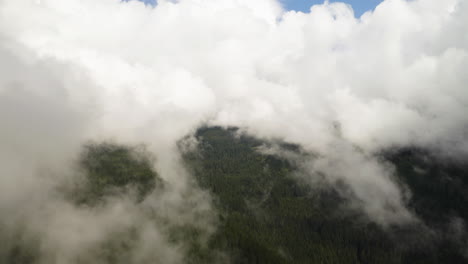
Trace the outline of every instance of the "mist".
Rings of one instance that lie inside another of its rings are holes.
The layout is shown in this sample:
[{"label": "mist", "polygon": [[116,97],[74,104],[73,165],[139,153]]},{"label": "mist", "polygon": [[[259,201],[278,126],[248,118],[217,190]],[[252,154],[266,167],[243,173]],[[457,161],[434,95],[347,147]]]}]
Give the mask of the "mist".
[{"label": "mist", "polygon": [[[405,202],[411,194],[395,181],[393,168],[378,158],[377,154],[387,149],[409,146],[429,149],[445,157],[465,157],[468,153],[468,94],[466,90],[468,59],[468,3],[463,0],[385,0],[373,11],[356,18],[351,7],[343,3],[327,3],[312,6],[309,13],[286,11],[276,0],[183,0],[177,1],[159,0],[155,6],[136,1],[100,0],[0,0],[0,198],[1,230],[6,230],[6,236],[17,236],[17,230],[29,240],[40,240],[41,263],[77,263],[100,260],[98,255],[88,254],[89,260],[79,258],[91,247],[109,239],[118,230],[136,228],[139,234],[128,260],[137,263],[148,263],[156,259],[164,263],[182,263],[183,245],[171,243],[167,232],[171,225],[195,224],[210,234],[216,226],[211,197],[194,184],[190,174],[183,165],[178,142],[204,125],[237,126],[250,135],[267,140],[277,139],[299,145],[314,158],[300,160],[302,175],[311,185],[318,184],[317,175],[326,175],[321,181],[331,186],[342,181],[349,187],[345,196],[355,210],[360,210],[373,221],[384,226],[418,221]],[[135,204],[127,197],[113,198],[101,207],[85,208],[74,205],[57,193],[57,189],[81,177],[75,165],[83,144],[90,141],[109,140],[131,145],[143,143],[156,158],[153,166],[167,186],[163,193],[152,194],[140,204]],[[165,220],[156,225],[149,222],[151,213]]]}]

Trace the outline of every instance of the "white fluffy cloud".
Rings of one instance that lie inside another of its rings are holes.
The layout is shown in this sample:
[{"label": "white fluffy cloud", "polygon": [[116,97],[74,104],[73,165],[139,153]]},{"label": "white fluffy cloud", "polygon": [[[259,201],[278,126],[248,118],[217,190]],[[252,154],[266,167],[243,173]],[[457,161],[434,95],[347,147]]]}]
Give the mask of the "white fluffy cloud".
[{"label": "white fluffy cloud", "polygon": [[[367,13],[357,20],[348,5],[337,3],[313,6],[310,13],[283,12],[278,3],[270,0],[254,1],[215,0],[197,1],[160,1],[155,8],[136,1],[122,2],[114,0],[25,1],[3,1],[1,10],[2,30],[4,37],[26,47],[33,56],[53,59],[82,68],[97,87],[86,91],[104,110],[101,122],[105,129],[130,131],[139,126],[147,127],[149,122],[155,122],[164,130],[165,124],[178,127],[177,123],[185,123],[184,127],[192,127],[200,121],[209,119],[229,123],[245,125],[269,134],[280,134],[300,143],[319,144],[310,134],[321,138],[332,120],[342,123],[343,136],[352,142],[372,148],[384,147],[390,144],[425,143],[448,140],[463,133],[465,122],[463,111],[468,99],[464,89],[466,82],[463,71],[467,62],[466,4],[460,0],[440,1],[422,0],[409,2],[400,0],[383,1],[373,13]],[[67,89],[72,96],[83,96],[83,90]],[[167,118],[174,111],[178,119]],[[130,123],[122,127],[122,119]]]},{"label": "white fluffy cloud", "polygon": [[[175,142],[203,123],[241,126],[260,137],[274,137],[301,144],[308,150],[320,153],[329,159],[315,164],[312,168],[323,170],[348,182],[368,213],[380,221],[391,213],[407,215],[400,191],[392,181],[388,171],[367,154],[389,147],[409,145],[433,147],[448,153],[467,154],[468,111],[468,74],[468,3],[463,0],[386,0],[373,11],[356,19],[349,5],[341,3],[326,3],[312,7],[309,13],[286,11],[274,0],[202,0],[159,1],[155,8],[137,1],[97,0],[0,0],[0,118],[2,125],[0,136],[0,204],[2,209],[17,205],[26,195],[42,195],[38,183],[45,184],[37,175],[37,170],[45,166],[56,166],[75,153],[78,146],[86,139],[111,138],[126,142],[144,142],[160,157],[157,167],[163,177],[177,188],[185,188],[184,172],[178,171]],[[341,141],[347,150],[335,156]],[[342,130],[339,136],[334,131],[337,122]],[[392,211],[386,211],[389,203]]]}]

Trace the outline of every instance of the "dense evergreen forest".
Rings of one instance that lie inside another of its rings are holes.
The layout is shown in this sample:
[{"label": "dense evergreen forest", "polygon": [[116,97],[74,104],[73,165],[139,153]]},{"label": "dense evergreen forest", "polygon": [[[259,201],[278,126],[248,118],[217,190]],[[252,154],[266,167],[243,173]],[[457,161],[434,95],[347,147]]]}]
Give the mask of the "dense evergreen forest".
[{"label": "dense evergreen forest", "polygon": [[[393,164],[401,185],[412,192],[408,206],[421,221],[415,224],[391,226],[384,228],[367,219],[362,213],[347,209],[345,199],[331,187],[316,188],[305,183],[298,177],[296,164],[287,159],[258,151],[259,147],[270,143],[239,133],[237,128],[203,127],[196,132],[197,146],[183,153],[184,166],[194,175],[196,185],[212,195],[218,222],[216,231],[205,240],[198,239],[204,234],[195,227],[187,226],[171,228],[171,241],[184,245],[186,263],[399,263],[468,263],[468,245],[464,225],[468,219],[468,165],[460,161],[447,161],[424,150],[413,148],[399,149],[380,153],[380,158]],[[86,183],[67,191],[65,197],[78,206],[98,206],[110,197],[131,193],[135,203],[141,203],[149,193],[164,190],[164,184],[152,167],[152,156],[142,147],[131,147],[108,143],[93,143],[85,146],[78,164],[86,176]],[[99,263],[128,263],[124,251],[132,247],[132,230],[125,230],[103,246]],[[28,244],[23,241],[1,248],[2,263],[35,263],[39,245],[33,241]],[[291,144],[275,143],[281,148],[297,155],[305,155],[298,146]],[[93,263],[84,258],[80,263]]]},{"label": "dense evergreen forest", "polygon": [[[423,150],[411,148],[389,151],[381,154],[382,158],[392,163],[402,184],[411,190],[412,196],[408,204],[422,222],[405,226],[394,226],[383,229],[360,215],[343,207],[344,201],[333,189],[309,187],[294,176],[294,165],[284,159],[259,153],[255,149],[265,143],[248,136],[235,134],[237,129],[223,129],[214,127],[200,129],[196,135],[200,143],[197,151],[186,156],[201,186],[210,191],[217,200],[221,224],[216,234],[212,239],[211,247],[228,252],[234,263],[468,263],[467,252],[468,247],[466,232],[458,227],[468,219],[468,167],[466,163],[443,160]],[[298,152],[298,146],[283,144],[284,148]]]}]

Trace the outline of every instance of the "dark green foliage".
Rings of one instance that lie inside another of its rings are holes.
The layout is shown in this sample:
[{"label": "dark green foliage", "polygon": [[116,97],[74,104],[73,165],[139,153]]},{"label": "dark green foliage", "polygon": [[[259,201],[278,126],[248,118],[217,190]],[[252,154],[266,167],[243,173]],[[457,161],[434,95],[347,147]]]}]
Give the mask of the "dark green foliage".
[{"label": "dark green foliage", "polygon": [[229,259],[219,251],[213,248],[209,247],[207,240],[209,238],[205,231],[192,225],[184,225],[182,226],[175,226],[171,227],[170,234],[170,241],[175,244],[182,246],[186,254],[184,257],[185,263],[191,264],[200,263],[227,263]]},{"label": "dark green foliage", "polygon": [[[342,199],[331,190],[325,190],[321,192],[313,191],[305,185],[299,183],[298,179],[292,177],[293,166],[286,161],[273,156],[261,154],[254,149],[262,144],[259,140],[246,136],[235,136],[236,129],[225,130],[215,127],[199,129],[197,136],[200,142],[198,152],[186,154],[186,158],[201,186],[209,190],[216,199],[216,204],[220,212],[220,226],[211,241],[212,248],[228,252],[234,263],[399,263],[401,257],[398,252],[393,252],[391,239],[374,224],[354,220],[352,212],[341,210]],[[291,151],[299,151],[294,145],[285,145]]]},{"label": "dark green foliage", "polygon": [[[286,160],[257,152],[258,147],[269,143],[244,135],[238,135],[236,128],[205,127],[198,130],[196,134],[199,144],[197,149],[184,154],[186,165],[193,173],[198,185],[212,193],[219,220],[216,232],[211,236],[195,225],[168,225],[169,240],[186,252],[186,262],[190,264],[221,263],[384,263],[433,264],[440,263],[468,264],[468,259],[462,253],[468,249],[468,235],[463,226],[468,219],[468,163],[439,158],[421,149],[401,149],[385,153],[379,156],[394,166],[401,185],[410,188],[412,195],[408,205],[421,221],[413,225],[389,227],[385,230],[367,220],[360,214],[346,209],[345,202],[333,189],[321,188],[312,188],[295,176],[296,167]],[[78,206],[93,207],[111,197],[123,195],[135,197],[134,203],[139,203],[151,192],[163,187],[163,182],[152,168],[152,156],[142,147],[132,147],[108,143],[92,143],[85,146],[79,161],[86,182],[65,195]],[[138,226],[133,226],[114,234],[106,240],[92,248],[78,263],[132,263],[131,252],[139,239]],[[19,228],[13,235],[1,238],[9,243],[0,246],[0,263],[37,263],[37,257],[40,251],[40,242],[29,236],[23,236],[23,231]],[[300,146],[280,142],[279,148],[302,156]]]},{"label": "dark green foliage", "polygon": [[[196,135],[200,143],[198,150],[185,155],[185,160],[194,173],[200,185],[211,192],[216,201],[216,205],[220,213],[220,224],[217,233],[210,239],[210,248],[226,252],[234,263],[468,263],[467,258],[462,256],[463,248],[467,248],[465,234],[460,234],[462,238],[454,238],[449,223],[455,219],[467,220],[468,206],[467,200],[468,194],[465,175],[468,167],[451,163],[437,163],[438,160],[423,153],[402,151],[384,155],[384,158],[395,165],[401,184],[409,187],[413,194],[410,205],[423,222],[419,224],[390,227],[386,230],[366,221],[362,215],[345,210],[344,201],[331,189],[311,189],[292,176],[295,169],[293,165],[277,157],[261,154],[254,149],[264,143],[249,136],[236,135],[236,128],[224,129],[217,127],[207,127],[199,129]],[[299,153],[300,149],[296,145],[281,144],[282,149]],[[427,171],[427,175],[420,175],[416,167],[420,167]]]},{"label": "dark green foliage", "polygon": [[151,155],[142,147],[131,147],[122,145],[107,143],[92,143],[85,146],[80,159],[80,166],[84,169],[87,181],[84,190],[80,189],[82,193],[77,195],[80,202],[93,203],[106,196],[113,195],[117,195],[130,190],[136,191],[137,199],[141,200],[157,186],[161,187],[162,182],[152,167]]},{"label": "dark green foliage", "polygon": [[406,263],[468,263],[467,251],[468,247],[468,235],[464,225],[468,220],[468,163],[464,160],[459,161],[445,157],[437,156],[426,150],[415,148],[407,148],[385,153],[386,158],[396,166],[398,178],[410,188],[412,195],[409,206],[418,216],[426,227],[426,238],[420,246],[407,247],[407,253],[404,259]]},{"label": "dark green foliage", "polygon": [[[33,237],[27,236],[23,233],[21,229],[13,230],[3,230],[0,227],[0,238],[2,238],[2,243],[0,246],[0,263],[11,264],[23,264],[34,263],[39,252],[39,243]],[[13,235],[6,236],[6,234],[11,234]]]},{"label": "dark green foliage", "polygon": [[388,154],[388,159],[396,165],[397,170],[400,180],[404,181],[411,189],[414,195],[410,205],[420,215],[431,224],[441,224],[449,222],[454,217],[460,217],[464,219],[468,219],[468,162],[464,161],[456,161],[437,157],[426,151],[414,148],[407,148]]},{"label": "dark green foliage", "polygon": [[[109,143],[92,143],[85,145],[79,159],[79,168],[84,171],[85,182],[74,188],[65,188],[62,194],[78,205],[95,206],[109,197],[119,195],[129,195],[135,198],[135,202],[141,201],[154,189],[163,187],[162,181],[152,167],[152,156],[141,146],[134,147]],[[137,238],[135,230],[127,229],[113,235],[108,239],[77,260],[77,263],[113,263],[131,263],[130,251],[134,246],[134,242]],[[24,233],[19,227],[18,230],[7,230],[14,235],[7,239],[8,243],[0,244],[0,264],[22,264],[37,263],[40,245],[40,240],[33,237],[23,237]]]}]

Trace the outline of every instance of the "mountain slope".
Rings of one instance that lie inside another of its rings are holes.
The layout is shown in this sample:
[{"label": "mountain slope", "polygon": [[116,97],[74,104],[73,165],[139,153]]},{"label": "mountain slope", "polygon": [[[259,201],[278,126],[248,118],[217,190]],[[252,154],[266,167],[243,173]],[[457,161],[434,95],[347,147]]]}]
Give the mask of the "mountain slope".
[{"label": "mountain slope", "polygon": [[[395,166],[399,178],[402,184],[409,187],[413,195],[409,205],[421,220],[421,223],[405,226],[394,226],[385,230],[362,217],[359,213],[346,209],[346,201],[330,188],[313,188],[301,183],[300,179],[294,176],[295,166],[285,159],[260,153],[255,149],[266,143],[248,136],[236,134],[237,129],[224,129],[217,127],[199,129],[196,136],[199,141],[198,150],[184,155],[201,186],[210,191],[215,198],[217,207],[220,212],[220,227],[210,243],[212,248],[228,252],[234,263],[468,263],[462,251],[468,247],[462,241],[467,238],[462,229],[458,230],[458,237],[452,237],[450,233],[455,220],[460,226],[467,218],[466,211],[468,207],[466,178],[464,174],[467,168],[459,164],[449,164],[441,165],[437,159],[423,151],[406,149],[385,153],[384,158]],[[427,175],[420,174],[423,167],[427,171]]]}]

